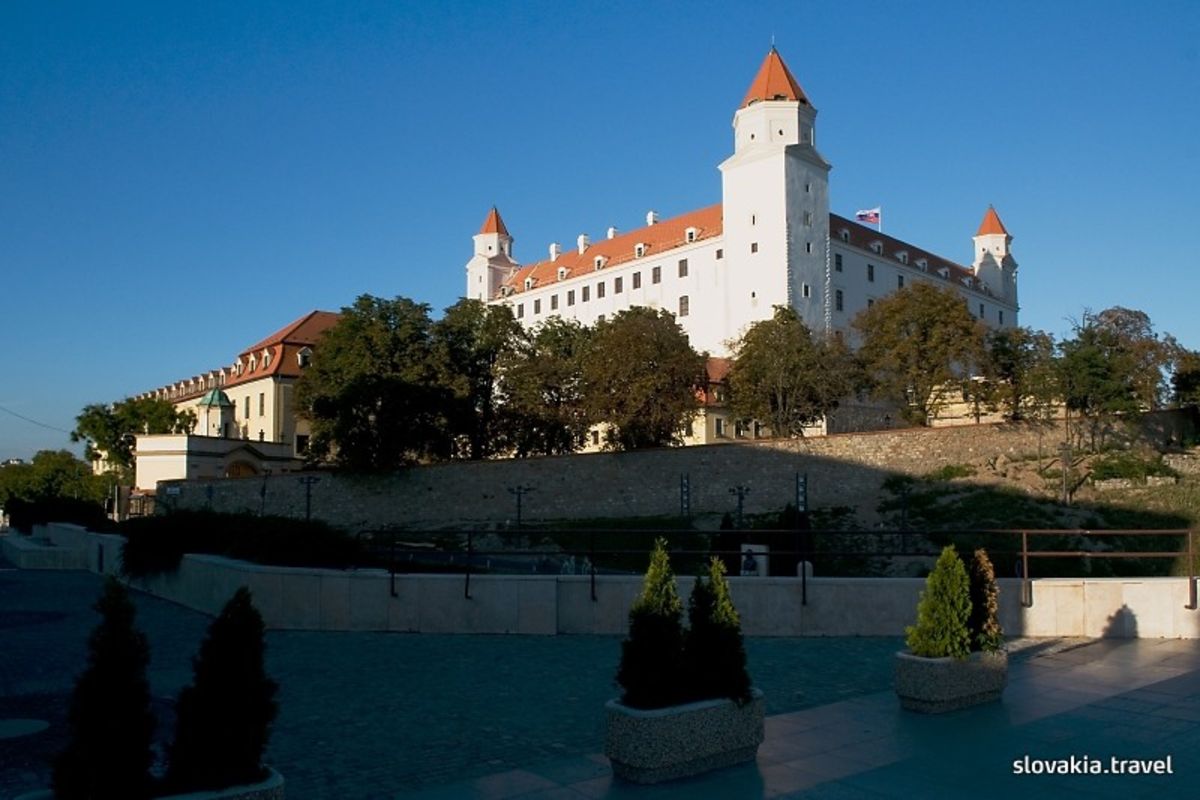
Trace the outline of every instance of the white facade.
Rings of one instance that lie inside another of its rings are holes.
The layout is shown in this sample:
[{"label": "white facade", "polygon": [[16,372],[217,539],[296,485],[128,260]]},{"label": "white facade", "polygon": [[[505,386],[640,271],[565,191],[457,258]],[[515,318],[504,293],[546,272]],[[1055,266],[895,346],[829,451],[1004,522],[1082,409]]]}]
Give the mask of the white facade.
[{"label": "white facade", "polygon": [[632,306],[662,308],[674,313],[696,350],[724,356],[749,325],[771,317],[774,305],[791,305],[813,331],[850,337],[852,317],[878,299],[917,280],[954,288],[972,313],[992,328],[1017,325],[1016,264],[1009,251],[1011,238],[990,208],[976,238],[973,266],[963,266],[829,212],[829,165],[816,149],[816,111],[774,50],[770,51],[733,121],[734,153],[720,165],[723,203],[660,222],[652,211],[644,228],[619,234],[612,229],[595,243],[582,234],[571,249],[552,243],[546,260],[522,266],[513,260],[513,238],[493,208],[475,240],[474,255],[467,266],[467,297],[511,306],[520,323],[532,327],[555,315],[590,325]]}]

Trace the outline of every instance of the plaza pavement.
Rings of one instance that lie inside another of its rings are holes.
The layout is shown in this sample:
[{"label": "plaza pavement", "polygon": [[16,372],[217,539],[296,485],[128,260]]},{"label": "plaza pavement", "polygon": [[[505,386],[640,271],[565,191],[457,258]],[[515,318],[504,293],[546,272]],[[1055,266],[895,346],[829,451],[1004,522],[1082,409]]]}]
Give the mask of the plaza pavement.
[{"label": "plaza pavement", "polygon": [[[895,639],[750,639],[747,644],[751,675],[767,695],[767,737],[756,763],[663,787],[634,787],[615,782],[603,756],[603,702],[613,694],[620,639],[610,637],[443,636],[376,633],[270,632],[267,669],[280,684],[280,710],[267,757],[285,776],[291,800],[416,797],[431,800],[442,798],[806,797],[823,798],[936,797],[1096,797],[1189,796],[1200,790],[1200,642],[1174,640],[1021,642],[1004,702],[935,718],[901,712],[889,688]],[[0,719],[36,718],[52,723],[45,732],[0,741],[0,799],[47,784],[51,755],[62,746],[67,697],[85,655],[101,579],[88,573],[15,571],[0,562]],[[151,640],[152,660],[149,675],[161,736],[170,731],[171,699],[190,678],[190,661],[208,622],[206,616],[136,592],[139,624]],[[1174,776],[1014,776],[1011,762],[1027,755],[1033,757],[1172,757]]]}]

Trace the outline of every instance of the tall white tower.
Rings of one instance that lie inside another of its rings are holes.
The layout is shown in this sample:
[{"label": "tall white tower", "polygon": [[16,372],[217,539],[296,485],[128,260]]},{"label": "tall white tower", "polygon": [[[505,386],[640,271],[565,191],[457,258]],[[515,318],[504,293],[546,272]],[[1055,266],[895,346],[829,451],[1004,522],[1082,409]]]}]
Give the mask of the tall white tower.
[{"label": "tall white tower", "polygon": [[989,206],[977,233],[973,238],[975,255],[972,267],[976,277],[990,289],[993,294],[1017,306],[1016,270],[1018,266],[1010,251],[1012,238],[1004,226],[994,208]]},{"label": "tall white tower", "polygon": [[727,315],[733,330],[742,330],[752,322],[769,318],[775,305],[791,305],[813,330],[823,330],[829,217],[828,178],[830,166],[815,148],[815,108],[773,47],[766,57],[733,119],[735,153],[720,165],[723,188],[723,226],[725,242]]},{"label": "tall white tower", "polygon": [[499,290],[502,283],[518,266],[512,258],[513,239],[494,205],[489,212],[478,234],[474,236],[474,253],[467,265],[467,287],[464,297],[485,302],[493,298]]}]

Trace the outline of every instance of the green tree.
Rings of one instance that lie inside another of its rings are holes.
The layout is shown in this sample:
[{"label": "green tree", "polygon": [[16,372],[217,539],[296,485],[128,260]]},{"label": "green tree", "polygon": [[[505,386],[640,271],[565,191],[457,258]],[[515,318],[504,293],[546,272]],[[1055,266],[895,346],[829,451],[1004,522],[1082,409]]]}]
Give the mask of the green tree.
[{"label": "green tree", "polygon": [[581,369],[582,356],[588,346],[591,330],[575,321],[553,316],[539,326],[501,361],[502,388],[510,440],[516,455],[571,453],[580,448],[589,429],[589,420],[584,400]]},{"label": "green tree", "polygon": [[699,407],[697,389],[704,379],[705,358],[692,349],[684,332],[669,312],[635,306],[597,324],[582,360],[582,386],[589,417],[608,424],[607,445],[610,449],[627,450],[681,443],[683,433]]},{"label": "green tree", "polygon": [[120,475],[123,481],[128,482],[131,477],[130,472],[134,466],[134,454],[137,434],[174,434],[189,433],[195,428],[196,418],[194,411],[177,409],[170,401],[158,398],[131,398],[108,405],[94,404],[86,405],[76,419],[76,427],[71,436],[72,442],[86,442],[85,456],[89,460],[105,459]]},{"label": "green tree", "polygon": [[1058,391],[1056,376],[1054,339],[1050,334],[1025,327],[995,329],[987,334],[983,368],[984,374],[996,389],[996,397],[1009,420],[1044,418],[1057,399]]},{"label": "green tree", "polygon": [[90,636],[87,666],[76,682],[68,712],[68,743],[54,762],[53,779],[55,797],[64,800],[89,800],[93,798],[127,798],[137,800],[150,796],[151,741],[155,723],[150,707],[149,686],[145,675],[150,656],[146,636],[135,628],[135,608],[122,584],[110,577],[95,608],[102,616],[101,622]]},{"label": "green tree", "polygon": [[948,657],[965,658],[969,655],[971,646],[968,622],[971,610],[971,601],[968,576],[962,561],[951,544],[943,550],[927,580],[918,605],[916,625],[906,627],[906,645],[914,655],[931,658]]},{"label": "green tree", "polygon": [[1168,393],[1167,373],[1179,349],[1177,342],[1169,334],[1161,335],[1156,331],[1148,315],[1143,311],[1116,306],[1095,314],[1094,323],[1114,335],[1132,392],[1143,410],[1154,410],[1164,406]]},{"label": "green tree", "polygon": [[726,568],[722,559],[714,556],[710,561],[707,575],[698,576],[689,599],[689,627],[684,640],[684,659],[690,678],[691,700],[727,697],[741,704],[751,700],[751,682],[746,666],[746,657],[739,616],[733,604],[725,574]]},{"label": "green tree", "polygon": [[999,607],[999,589],[995,577],[993,565],[985,549],[979,548],[974,551],[969,572],[969,579],[971,610],[967,625],[970,633],[972,650],[990,652],[998,651],[1003,646],[1003,633],[998,619]]},{"label": "green tree", "polygon": [[353,470],[385,470],[449,455],[451,447],[445,412],[451,401],[450,392],[440,383],[428,306],[400,296],[392,301],[363,294],[349,307],[343,308],[338,322],[325,333],[320,345],[296,386],[296,402],[299,413],[310,421],[312,429],[308,455],[316,461],[331,456],[340,465]]},{"label": "green tree", "polygon": [[90,465],[64,450],[56,451],[39,451],[28,464],[17,464],[0,467],[0,507],[10,514],[13,526],[28,532],[33,524],[51,520],[91,525],[103,521],[103,503],[111,494],[115,478],[114,474],[94,475]]},{"label": "green tree", "polygon": [[683,641],[682,608],[664,539],[658,538],[644,579],[642,592],[629,611],[629,636],[622,644],[622,655],[616,679],[624,691],[622,702],[627,706],[644,709],[666,707],[681,701],[686,695],[686,687],[681,679],[683,672]]},{"label": "green tree", "polygon": [[967,374],[980,358],[984,329],[982,323],[971,315],[961,297],[952,290],[943,290],[925,282],[917,282],[879,300],[858,314],[852,323],[863,339],[859,354],[876,393],[898,403],[905,418],[914,424],[929,425],[947,401],[944,387]]},{"label": "green tree", "polygon": [[1171,381],[1173,402],[1178,406],[1200,405],[1200,352],[1196,351],[1181,350],[1176,356]]},{"label": "green tree", "polygon": [[216,790],[235,785],[257,782],[263,777],[262,757],[277,710],[275,699],[277,685],[266,675],[264,667],[264,624],[247,587],[240,587],[210,626],[194,663],[194,680],[179,695],[175,736],[170,749],[166,780],[171,792],[177,793]]},{"label": "green tree", "polygon": [[772,319],[754,323],[735,345],[733,361],[727,379],[730,391],[729,406],[736,416],[744,420],[756,420],[768,424],[773,434],[782,437],[802,436],[804,427],[818,421],[838,406],[839,400],[852,392],[856,385],[854,362],[839,339],[815,339],[793,308],[776,305]]}]

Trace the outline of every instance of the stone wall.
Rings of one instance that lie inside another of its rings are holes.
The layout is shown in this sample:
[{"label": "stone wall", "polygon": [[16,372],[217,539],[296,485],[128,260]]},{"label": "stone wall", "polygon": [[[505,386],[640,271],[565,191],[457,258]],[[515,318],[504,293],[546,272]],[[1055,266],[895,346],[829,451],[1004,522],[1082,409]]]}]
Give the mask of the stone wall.
[{"label": "stone wall", "polygon": [[[843,434],[788,441],[745,442],[621,453],[597,453],[552,457],[438,464],[377,476],[316,473],[319,481],[311,486],[311,515],[351,530],[369,530],[391,525],[414,527],[503,524],[515,520],[514,487],[532,487],[521,499],[525,521],[671,515],[680,513],[681,477],[688,476],[691,514],[721,514],[737,508],[731,487],[746,486],[745,513],[775,512],[795,499],[796,474],[807,475],[810,508],[841,506],[875,508],[883,480],[894,474],[921,476],[946,465],[976,462],[1002,454],[1010,458],[1042,451],[1051,456],[1063,436],[1060,422],[1041,425],[995,424]],[[172,481],[159,483],[159,508],[201,508],[300,517],[305,514],[305,487],[296,474],[196,482]],[[1157,422],[1152,435],[1159,436],[1169,425]]]}]

